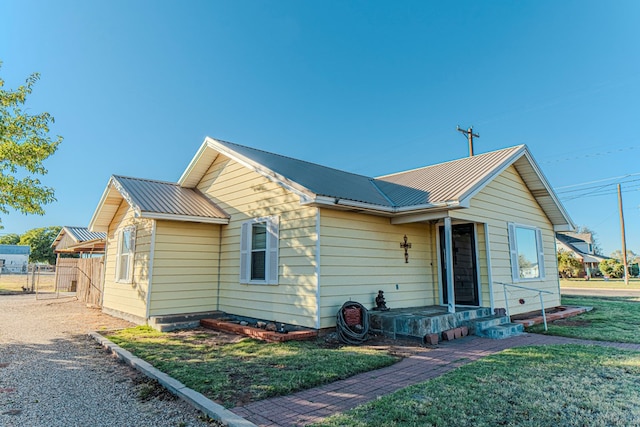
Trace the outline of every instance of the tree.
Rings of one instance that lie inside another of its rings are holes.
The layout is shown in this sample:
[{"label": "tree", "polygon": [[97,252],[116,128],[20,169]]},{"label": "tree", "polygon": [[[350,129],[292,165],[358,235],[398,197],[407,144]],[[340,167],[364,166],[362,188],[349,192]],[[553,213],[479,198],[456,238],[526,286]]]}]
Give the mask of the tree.
[{"label": "tree", "polygon": [[29,262],[45,262],[51,264],[55,264],[56,256],[51,246],[54,240],[59,233],[62,227],[58,226],[50,226],[52,227],[47,227],[32,229],[26,232],[21,236],[19,244],[23,245],[27,245],[31,247],[31,252],[29,258]]},{"label": "tree", "polygon": [[37,176],[45,176],[47,172],[42,162],[55,152],[62,141],[62,137],[58,135],[54,141],[49,135],[49,125],[54,123],[54,119],[49,113],[29,114],[23,111],[27,96],[31,94],[34,85],[40,77],[39,73],[34,73],[26,79],[26,84],[19,87],[15,90],[4,90],[4,80],[0,77],[0,213],[9,214],[8,208],[12,208],[22,213],[44,215],[44,210],[42,206],[55,201],[53,189],[42,184]]},{"label": "tree", "polygon": [[573,253],[563,250],[559,250],[557,254],[558,266],[559,273],[561,277],[565,278],[578,277],[582,269],[582,265],[581,261],[576,258]]},{"label": "tree", "polygon": [[624,273],[624,265],[614,258],[610,258],[602,261],[599,264],[599,268],[602,273],[607,276],[614,278],[619,278],[623,277]]},{"label": "tree", "polygon": [[16,245],[18,244],[20,240],[20,236],[17,234],[13,233],[11,234],[7,234],[3,236],[0,236],[0,244],[11,245]]},{"label": "tree", "polygon": [[[636,255],[632,250],[627,250],[627,261],[629,265],[634,262],[635,262],[638,257],[637,253]],[[623,259],[621,250],[617,250],[612,253],[611,253],[610,257],[615,259],[622,263]]]}]

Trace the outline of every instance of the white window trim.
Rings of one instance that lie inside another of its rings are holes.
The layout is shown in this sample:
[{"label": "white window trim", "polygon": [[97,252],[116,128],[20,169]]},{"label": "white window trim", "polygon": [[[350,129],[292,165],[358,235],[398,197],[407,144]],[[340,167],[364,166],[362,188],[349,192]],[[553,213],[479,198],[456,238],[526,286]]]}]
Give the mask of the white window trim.
[{"label": "white window trim", "polygon": [[[136,233],[136,226],[127,226],[117,231],[118,241],[116,256],[116,260],[115,279],[116,283],[125,283],[129,284],[133,282],[133,271],[135,251]],[[131,232],[131,243],[127,263],[128,261],[128,274],[126,278],[120,278],[120,271],[122,259],[122,252],[121,254],[124,233],[128,231]]]},{"label": "white window trim", "polygon": [[[544,255],[544,249],[541,229],[535,226],[509,222],[508,227],[509,245],[511,265],[512,275],[512,280],[515,282],[537,282],[545,280]],[[516,228],[523,228],[533,230],[536,236],[536,246],[539,274],[539,276],[534,278],[519,278],[519,266],[518,251],[516,233]]]},{"label": "white window trim", "polygon": [[[243,222],[241,226],[240,247],[240,284],[262,284],[277,285],[279,278],[279,217],[275,216],[256,218]],[[252,225],[256,223],[266,223],[267,232],[266,241],[265,266],[265,280],[251,280],[251,257]]]}]

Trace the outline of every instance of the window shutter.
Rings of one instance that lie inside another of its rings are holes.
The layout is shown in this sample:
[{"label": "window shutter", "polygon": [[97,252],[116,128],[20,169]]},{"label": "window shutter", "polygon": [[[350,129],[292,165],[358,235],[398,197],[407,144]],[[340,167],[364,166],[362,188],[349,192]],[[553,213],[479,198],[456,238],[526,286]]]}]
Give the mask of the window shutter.
[{"label": "window shutter", "polygon": [[516,235],[515,224],[511,223],[508,223],[508,227],[509,247],[510,252],[512,275],[512,279],[517,282],[520,279],[518,257],[516,239]]},{"label": "window shutter", "polygon": [[544,250],[542,238],[542,234],[540,229],[536,229],[536,234],[538,254],[539,276],[541,279],[545,278],[545,274],[544,265],[545,261],[544,256]]},{"label": "window shutter", "polygon": [[244,222],[241,226],[240,258],[240,283],[249,283],[249,262],[250,254],[251,226],[251,222]]},{"label": "window shutter", "polygon": [[268,273],[267,282],[270,284],[278,284],[279,268],[278,250],[279,246],[279,217],[271,217],[267,223],[267,228],[268,236],[267,243],[268,257],[267,255],[268,268],[267,275]]}]

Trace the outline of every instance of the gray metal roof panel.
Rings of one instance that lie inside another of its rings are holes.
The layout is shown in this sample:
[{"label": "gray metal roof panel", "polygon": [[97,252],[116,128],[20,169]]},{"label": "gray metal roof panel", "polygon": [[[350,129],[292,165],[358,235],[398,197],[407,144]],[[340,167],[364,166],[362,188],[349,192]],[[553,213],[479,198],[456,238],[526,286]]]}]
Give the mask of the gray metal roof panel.
[{"label": "gray metal roof panel", "polygon": [[348,172],[285,156],[217,139],[218,143],[241,155],[298,184],[309,190],[317,195],[338,198],[384,206],[391,206],[390,202],[376,187],[372,182],[373,178]]},{"label": "gray metal roof panel", "polygon": [[0,254],[13,255],[30,255],[30,246],[22,245],[8,245],[0,244]]},{"label": "gray metal roof panel", "polygon": [[515,153],[522,149],[522,145],[505,149],[417,169],[377,178],[376,182],[381,188],[397,206],[410,206],[422,204],[434,204],[452,201],[458,201],[481,183]]},{"label": "gray metal roof panel", "polygon": [[144,212],[211,218],[229,218],[228,214],[195,189],[184,188],[175,183],[119,176],[113,177],[140,210]]},{"label": "gray metal roof panel", "polygon": [[99,239],[106,239],[106,233],[102,232],[95,232],[89,231],[87,227],[64,226],[63,228],[67,230],[78,242],[82,242]]}]

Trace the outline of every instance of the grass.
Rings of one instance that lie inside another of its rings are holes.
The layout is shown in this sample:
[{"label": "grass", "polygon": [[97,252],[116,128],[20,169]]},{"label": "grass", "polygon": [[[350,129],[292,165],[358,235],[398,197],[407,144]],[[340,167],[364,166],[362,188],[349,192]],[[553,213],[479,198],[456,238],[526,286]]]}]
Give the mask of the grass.
[{"label": "grass", "polygon": [[416,426],[585,426],[640,425],[640,394],[637,389],[640,375],[640,353],[604,347],[564,345],[543,347],[524,347],[507,350],[461,367],[433,380],[409,387],[358,407],[346,413],[328,418],[314,426],[350,426],[357,427],[372,426],[403,427]]},{"label": "grass", "polygon": [[[640,343],[640,337],[638,333],[640,326],[640,298],[634,297],[598,297],[562,296],[562,304],[576,306],[591,306],[593,310],[571,318],[549,322],[547,334],[586,339],[631,343]],[[542,325],[536,325],[527,329],[530,332],[545,333]]]},{"label": "grass", "polygon": [[285,395],[324,384],[395,363],[399,359],[382,351],[358,347],[324,348],[317,342],[305,342],[267,343],[247,338],[233,343],[215,343],[207,333],[182,334],[162,333],[145,326],[118,331],[108,335],[109,339],[150,363],[157,368],[182,382],[187,386],[228,407],[273,396]]},{"label": "grass", "polygon": [[[23,287],[31,289],[33,277],[31,274],[0,274],[0,293],[23,293]],[[37,280],[38,290],[43,291],[53,291],[55,283],[55,274],[51,273],[43,274],[36,275],[35,279]]]},{"label": "grass", "polygon": [[628,285],[624,284],[624,279],[613,279],[605,280],[601,278],[593,278],[587,281],[583,279],[560,279],[560,287],[563,288],[597,289],[613,289],[636,290],[640,290],[640,279],[636,278],[631,278]]}]

